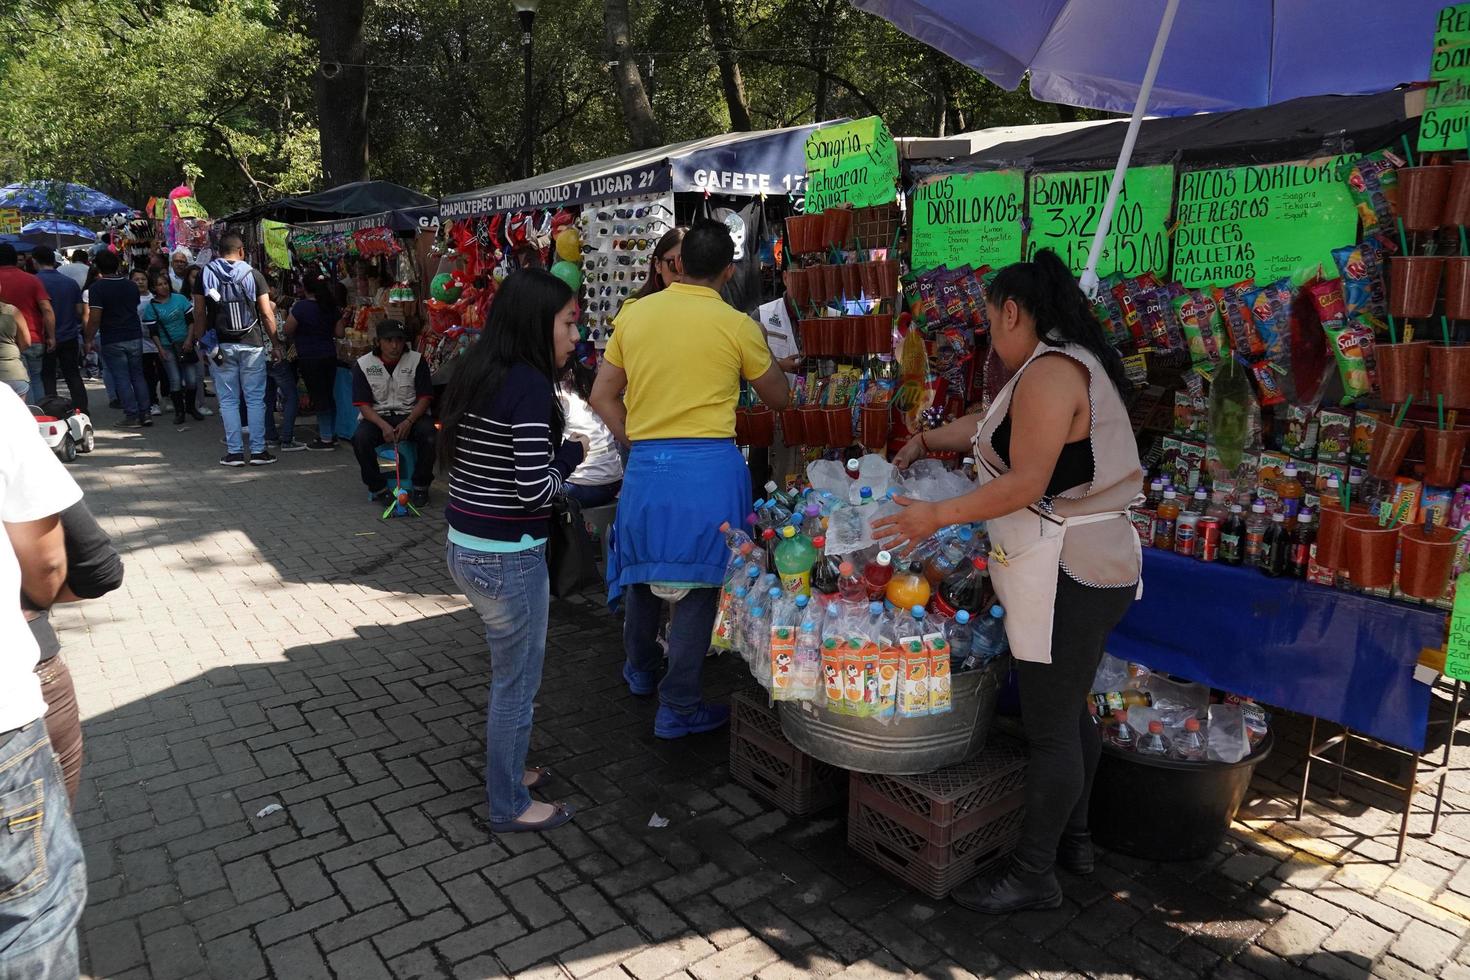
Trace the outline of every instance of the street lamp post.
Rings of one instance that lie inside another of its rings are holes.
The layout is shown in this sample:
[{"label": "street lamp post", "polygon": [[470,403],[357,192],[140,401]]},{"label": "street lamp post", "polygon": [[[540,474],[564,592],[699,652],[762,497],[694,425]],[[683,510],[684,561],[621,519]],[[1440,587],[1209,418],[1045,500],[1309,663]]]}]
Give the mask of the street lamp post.
[{"label": "street lamp post", "polygon": [[534,173],[535,108],[533,98],[533,31],[535,16],[541,0],[511,0],[517,13],[522,31],[521,41],[524,65],[524,105],[523,120],[524,132],[522,176],[529,179]]}]

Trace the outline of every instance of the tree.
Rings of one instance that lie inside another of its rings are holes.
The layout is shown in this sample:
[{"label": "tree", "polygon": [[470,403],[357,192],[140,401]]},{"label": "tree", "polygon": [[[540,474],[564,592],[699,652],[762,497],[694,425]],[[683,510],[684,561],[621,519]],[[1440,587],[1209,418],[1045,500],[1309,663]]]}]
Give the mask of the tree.
[{"label": "tree", "polygon": [[364,30],[364,0],[317,0],[315,5],[314,30],[320,57],[314,79],[323,171],[328,184],[333,186],[367,179],[369,174],[368,92]]},{"label": "tree", "polygon": [[603,0],[604,21],[611,71],[630,139],[634,147],[639,149],[659,146],[663,141],[631,45],[630,17],[628,0]]},{"label": "tree", "polygon": [[724,94],[732,131],[748,131],[753,128],[740,64],[733,50],[730,27],[725,7],[724,0],[704,0],[705,15],[712,43],[716,52]]}]

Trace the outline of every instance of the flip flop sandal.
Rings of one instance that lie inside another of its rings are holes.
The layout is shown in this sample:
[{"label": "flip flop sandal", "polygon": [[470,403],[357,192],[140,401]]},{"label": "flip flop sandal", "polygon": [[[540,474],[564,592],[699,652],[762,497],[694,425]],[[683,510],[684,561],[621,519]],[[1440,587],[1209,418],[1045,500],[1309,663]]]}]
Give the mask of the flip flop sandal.
[{"label": "flip flop sandal", "polygon": [[544,767],[531,767],[528,772],[535,773],[536,777],[532,782],[523,784],[529,790],[538,789],[551,781],[553,774],[551,769]]},{"label": "flip flop sandal", "polygon": [[544,820],[529,822],[520,820],[498,823],[491,823],[490,827],[493,833],[538,832],[550,830],[563,825],[573,818],[575,811],[571,806],[563,803],[553,803],[554,813]]}]

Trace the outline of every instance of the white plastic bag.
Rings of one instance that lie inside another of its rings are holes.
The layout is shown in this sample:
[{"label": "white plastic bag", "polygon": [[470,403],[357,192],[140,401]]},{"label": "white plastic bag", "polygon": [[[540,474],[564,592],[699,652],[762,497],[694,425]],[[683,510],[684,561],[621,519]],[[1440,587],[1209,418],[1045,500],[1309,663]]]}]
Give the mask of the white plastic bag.
[{"label": "white plastic bag", "polygon": [[1242,711],[1239,705],[1227,704],[1209,705],[1207,730],[1208,748],[1207,758],[1212,761],[1231,763],[1238,762],[1249,754],[1250,748],[1246,733]]}]

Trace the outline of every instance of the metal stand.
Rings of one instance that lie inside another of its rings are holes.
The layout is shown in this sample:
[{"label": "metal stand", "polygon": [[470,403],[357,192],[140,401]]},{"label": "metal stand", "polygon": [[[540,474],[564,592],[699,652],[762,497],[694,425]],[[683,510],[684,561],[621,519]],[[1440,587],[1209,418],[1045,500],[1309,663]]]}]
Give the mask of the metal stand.
[{"label": "metal stand", "polygon": [[[1347,729],[1318,743],[1316,739],[1319,719],[1312,718],[1307,757],[1296,809],[1296,819],[1300,820],[1303,814],[1313,762],[1333,767],[1337,772],[1336,794],[1340,796],[1344,772],[1402,794],[1403,808],[1394,863],[1399,863],[1403,859],[1413,798],[1431,783],[1437,771],[1438,786],[1429,837],[1436,833],[1441,813],[1454,735],[1458,720],[1462,682],[1456,679],[1453,684],[1449,719],[1429,720],[1426,727],[1426,744],[1429,730],[1448,724],[1444,746],[1438,762],[1426,760],[1424,753],[1412,752]],[[1409,759],[1409,775],[1406,783],[1393,782],[1347,764],[1348,742],[1354,742]],[[1325,753],[1336,746],[1339,750],[1336,759],[1327,758]]]}]

